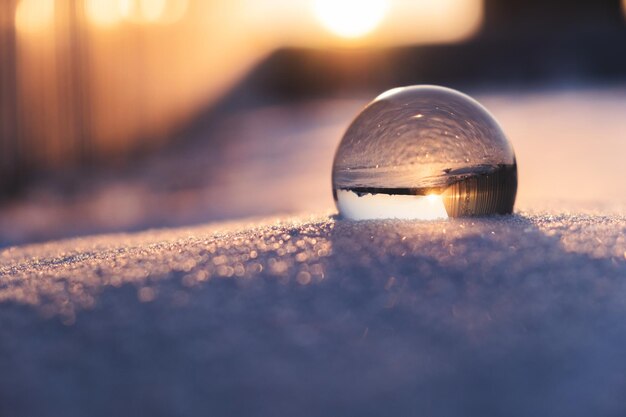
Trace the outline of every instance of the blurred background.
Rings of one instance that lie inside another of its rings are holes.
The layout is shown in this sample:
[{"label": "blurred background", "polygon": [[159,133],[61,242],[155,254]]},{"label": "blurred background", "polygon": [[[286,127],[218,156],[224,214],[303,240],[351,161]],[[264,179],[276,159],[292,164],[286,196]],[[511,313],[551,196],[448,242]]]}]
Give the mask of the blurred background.
[{"label": "blurred background", "polygon": [[496,116],[514,144],[520,165],[519,207],[524,210],[586,210],[622,213],[626,203],[625,168],[626,138],[626,1],[454,0],[3,0],[0,4],[0,246],[95,233],[125,231],[291,213],[331,212],[330,171],[334,150],[349,122],[369,100],[390,87],[427,83],[451,86],[475,96]]}]

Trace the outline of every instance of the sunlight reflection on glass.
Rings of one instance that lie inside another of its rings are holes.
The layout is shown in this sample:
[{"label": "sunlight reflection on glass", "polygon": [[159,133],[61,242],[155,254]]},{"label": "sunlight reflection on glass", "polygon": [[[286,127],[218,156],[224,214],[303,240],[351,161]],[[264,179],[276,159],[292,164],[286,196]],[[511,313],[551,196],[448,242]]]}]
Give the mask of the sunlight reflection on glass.
[{"label": "sunlight reflection on glass", "polygon": [[55,0],[22,0],[18,5],[15,16],[15,25],[19,32],[37,32],[45,29],[51,26],[54,20],[55,4]]},{"label": "sunlight reflection on glass", "polygon": [[389,6],[387,0],[316,0],[314,4],[314,9],[317,17],[324,27],[336,34],[342,37],[351,38],[362,36],[372,31],[377,27],[384,17]]}]

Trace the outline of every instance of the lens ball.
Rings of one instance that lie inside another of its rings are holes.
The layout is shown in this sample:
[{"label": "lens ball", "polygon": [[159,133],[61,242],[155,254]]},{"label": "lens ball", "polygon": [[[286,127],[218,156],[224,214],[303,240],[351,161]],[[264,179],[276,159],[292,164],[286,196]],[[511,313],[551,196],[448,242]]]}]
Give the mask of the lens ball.
[{"label": "lens ball", "polygon": [[351,124],[342,139],[335,155],[332,174],[333,195],[339,211],[343,217],[356,220],[381,218],[432,219],[512,213],[517,190],[517,165],[513,148],[495,119],[480,103],[468,96],[455,90],[437,86],[422,85],[392,89],[380,95],[364,108]]}]

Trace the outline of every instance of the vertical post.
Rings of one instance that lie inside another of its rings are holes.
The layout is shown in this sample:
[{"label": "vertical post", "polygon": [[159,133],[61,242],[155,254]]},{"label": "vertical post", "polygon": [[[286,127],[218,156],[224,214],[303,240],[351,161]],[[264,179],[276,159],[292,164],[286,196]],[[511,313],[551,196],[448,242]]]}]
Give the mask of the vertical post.
[{"label": "vertical post", "polygon": [[17,0],[5,0],[0,3],[0,138],[0,198],[15,190],[19,180],[20,160],[20,145],[18,115],[17,68],[15,14]]},{"label": "vertical post", "polygon": [[83,1],[75,0],[67,0],[60,10],[62,21],[61,30],[57,46],[58,61],[60,68],[58,83],[62,94],[59,98],[63,101],[57,104],[63,109],[60,117],[64,118],[66,135],[63,147],[66,151],[63,158],[66,164],[73,164],[77,163],[82,165],[89,159],[90,149],[88,128],[89,124],[88,80],[86,54],[86,44],[83,14]]},{"label": "vertical post", "polygon": [[72,1],[70,11],[70,41],[71,49],[69,67],[72,80],[73,80],[71,94],[72,111],[74,118],[76,149],[80,164],[85,165],[91,161],[92,157],[92,137],[90,133],[91,108],[90,101],[88,55],[88,45],[87,32],[85,29],[85,23],[84,3]]}]

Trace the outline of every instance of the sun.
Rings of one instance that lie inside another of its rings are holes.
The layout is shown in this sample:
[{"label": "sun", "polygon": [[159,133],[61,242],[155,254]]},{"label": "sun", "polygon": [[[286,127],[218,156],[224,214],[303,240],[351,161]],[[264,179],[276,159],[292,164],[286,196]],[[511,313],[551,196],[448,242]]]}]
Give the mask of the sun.
[{"label": "sun", "polygon": [[384,18],[388,8],[388,0],[315,0],[314,5],[314,10],[318,19],[325,28],[337,35],[346,38],[357,38],[366,35],[375,29]]}]

